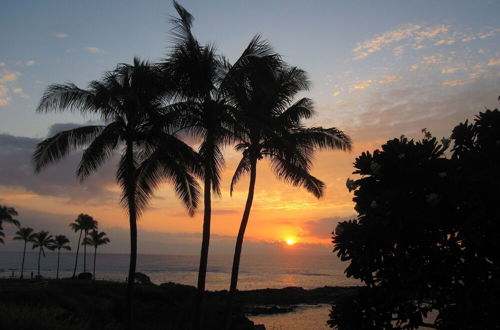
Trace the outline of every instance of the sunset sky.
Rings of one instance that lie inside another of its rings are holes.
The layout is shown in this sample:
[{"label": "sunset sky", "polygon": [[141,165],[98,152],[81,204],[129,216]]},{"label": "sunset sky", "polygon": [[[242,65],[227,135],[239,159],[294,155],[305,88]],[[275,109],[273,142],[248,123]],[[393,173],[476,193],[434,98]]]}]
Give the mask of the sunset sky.
[{"label": "sunset sky", "polygon": [[[260,33],[288,63],[308,72],[313,87],[301,95],[314,99],[317,114],[307,125],[335,126],[347,132],[355,142],[352,153],[326,152],[316,153],[313,174],[324,181],[327,187],[324,198],[317,200],[302,189],[287,185],[275,179],[266,162],[259,163],[255,198],[244,247],[245,253],[328,253],[332,250],[330,234],[338,221],[355,215],[351,195],[345,186],[346,179],[352,176],[352,162],[362,151],[373,150],[389,139],[403,135],[420,138],[424,127],[437,136],[448,136],[453,126],[486,108],[497,108],[500,89],[500,1],[376,1],[271,1],[227,1],[179,1],[195,18],[193,32],[202,43],[214,43],[220,52],[234,62],[255,33]],[[16,207],[22,224],[76,238],[67,225],[80,213],[91,214],[112,239],[112,244],[103,250],[111,252],[128,252],[128,215],[118,206],[120,191],[114,180],[115,162],[110,162],[83,184],[77,181],[74,174],[80,154],[74,153],[64,161],[48,168],[39,175],[34,175],[30,159],[35,143],[59,130],[94,121],[74,113],[35,114],[35,109],[44,89],[51,83],[73,82],[81,87],[121,63],[132,61],[133,55],[156,62],[164,57],[170,43],[170,17],[176,13],[170,1],[97,0],[93,1],[23,1],[2,1],[0,11],[0,204]],[[199,250],[202,217],[201,212],[190,219],[168,185],[163,185],[139,222],[139,253],[196,254]],[[239,154],[228,147],[222,185],[222,198],[214,200],[212,252],[228,254],[232,251],[246,196],[247,180],[240,181],[233,196],[229,197],[229,182],[239,158]],[[7,238],[2,250],[13,250],[19,247],[8,238],[15,230],[5,224]],[[287,238],[296,244],[287,244]]]}]

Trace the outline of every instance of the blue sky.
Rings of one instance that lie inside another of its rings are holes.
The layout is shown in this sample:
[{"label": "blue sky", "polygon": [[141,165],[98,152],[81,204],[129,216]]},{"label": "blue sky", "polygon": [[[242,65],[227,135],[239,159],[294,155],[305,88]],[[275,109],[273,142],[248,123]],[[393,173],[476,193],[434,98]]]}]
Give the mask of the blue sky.
[{"label": "blue sky", "polygon": [[[340,218],[354,214],[351,196],[345,187],[345,181],[351,174],[353,160],[360,152],[377,148],[388,139],[402,135],[421,138],[421,128],[429,128],[436,136],[447,136],[453,126],[487,107],[495,109],[500,91],[500,1],[181,1],[195,18],[193,31],[200,41],[213,43],[231,61],[237,58],[252,37],[260,32],[289,63],[308,71],[313,86],[305,95],[314,100],[318,114],[308,124],[340,127],[352,136],[356,146],[351,154],[320,154],[315,165],[316,174],[328,184],[327,196],[317,203],[302,193],[274,182],[271,173],[262,172],[262,182],[271,182],[272,190],[262,186],[256,202],[255,221],[279,228],[272,234],[290,233],[305,240],[329,242],[329,231]],[[78,211],[72,206],[90,209],[108,227],[127,227],[123,212],[117,206],[117,189],[113,186],[112,165],[84,185],[78,185],[72,177],[74,159],[55,167],[44,176],[34,177],[28,161],[36,140],[46,137],[52,125],[83,123],[93,119],[70,113],[36,114],[34,108],[48,84],[71,81],[82,87],[119,63],[132,61],[133,55],[156,61],[165,56],[169,43],[170,17],[176,13],[170,1],[48,1],[3,1],[0,6],[0,159],[11,159],[11,164],[0,163],[0,202],[17,207],[35,219],[35,211],[49,214],[40,218],[42,223],[54,212],[54,219],[62,219]],[[147,212],[140,225],[143,230],[170,233],[200,233],[199,217],[180,226],[176,217],[160,226],[154,220],[155,214],[169,207],[184,215],[180,205],[167,193],[174,201],[167,205],[156,202],[150,216]],[[229,225],[214,228],[216,234],[226,237],[234,235],[244,195],[243,191],[231,200],[224,198],[220,217],[227,216]],[[237,156],[228,153],[228,169],[223,178],[230,177]],[[261,237],[255,232],[256,240],[273,241],[268,237]],[[293,205],[289,214],[283,211],[283,205]],[[273,207],[264,206],[264,200],[273,200]]]}]

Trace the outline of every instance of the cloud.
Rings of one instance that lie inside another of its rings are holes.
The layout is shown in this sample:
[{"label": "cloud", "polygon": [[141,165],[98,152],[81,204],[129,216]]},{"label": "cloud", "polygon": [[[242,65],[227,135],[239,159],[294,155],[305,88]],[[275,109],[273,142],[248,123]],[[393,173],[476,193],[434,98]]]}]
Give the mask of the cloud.
[{"label": "cloud", "polygon": [[323,218],[306,222],[302,225],[301,225],[307,236],[315,237],[324,239],[331,238],[333,230],[334,230],[338,223],[344,221],[355,218],[357,216],[354,215],[346,217],[333,217]]},{"label": "cloud", "polygon": [[33,66],[36,62],[33,60],[29,60],[25,62],[25,65],[28,66]]},{"label": "cloud", "polygon": [[488,66],[496,66],[500,65],[500,58],[496,58],[494,59],[490,59],[488,63]]},{"label": "cloud", "polygon": [[62,39],[67,38],[70,36],[66,33],[58,32],[60,33],[56,33],[53,35],[57,38],[61,38]]},{"label": "cloud", "polygon": [[491,28],[485,31],[477,33],[463,32],[460,28],[447,25],[439,25],[431,26],[412,24],[407,24],[377,35],[373,38],[357,44],[353,51],[355,61],[356,60],[364,59],[370,55],[381,51],[391,46],[394,56],[400,56],[406,46],[410,46],[416,50],[422,49],[434,46],[448,46],[456,44],[458,42],[470,42],[477,39],[484,39],[494,37],[500,32],[500,28]]},{"label": "cloud", "polygon": [[[81,151],[72,153],[59,162],[49,165],[38,174],[34,173],[32,162],[32,155],[37,144],[41,139],[14,136],[7,134],[0,134],[0,159],[9,160],[0,162],[0,186],[21,187],[37,194],[61,197],[69,200],[82,201],[93,203],[105,204],[112,200],[114,205],[118,197],[118,191],[109,188],[115,186],[115,167],[118,161],[116,157],[109,160],[94,174],[81,184],[77,179],[75,173],[82,154]],[[76,127],[76,124],[55,124],[50,129],[51,134],[65,127]]]},{"label": "cloud", "polygon": [[0,106],[4,106],[9,104],[11,100],[11,98],[9,95],[8,88],[2,85],[0,85]]},{"label": "cloud", "polygon": [[408,38],[412,36],[417,30],[421,29],[421,26],[417,25],[409,24],[391,31],[386,32],[375,37],[362,43],[358,43],[356,47],[353,50],[355,59],[362,59],[368,57],[369,55],[379,51],[384,47],[391,44]]},{"label": "cloud", "polygon": [[392,75],[387,75],[378,80],[379,83],[384,84],[389,83],[393,83],[402,80],[403,78],[402,76]]},{"label": "cloud", "polygon": [[5,62],[0,61],[0,67],[4,67],[6,65]]},{"label": "cloud", "polygon": [[13,72],[5,70],[4,71],[0,73],[0,84],[1,84],[14,81],[20,76],[20,72]]},{"label": "cloud", "polygon": [[92,46],[84,48],[89,52],[95,54],[104,54],[105,52],[105,51],[101,49],[94,46]]},{"label": "cloud", "polygon": [[14,87],[13,89],[12,87],[12,92],[15,94],[22,94],[23,90],[22,88],[18,88]]}]

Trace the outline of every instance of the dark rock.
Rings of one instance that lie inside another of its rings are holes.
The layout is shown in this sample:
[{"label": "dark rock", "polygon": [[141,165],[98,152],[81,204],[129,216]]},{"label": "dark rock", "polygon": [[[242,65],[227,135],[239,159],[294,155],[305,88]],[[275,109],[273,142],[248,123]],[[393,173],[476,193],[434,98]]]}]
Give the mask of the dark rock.
[{"label": "dark rock", "polygon": [[83,272],[79,274],[78,275],[78,279],[81,280],[92,280],[93,276],[92,273],[88,272]]}]

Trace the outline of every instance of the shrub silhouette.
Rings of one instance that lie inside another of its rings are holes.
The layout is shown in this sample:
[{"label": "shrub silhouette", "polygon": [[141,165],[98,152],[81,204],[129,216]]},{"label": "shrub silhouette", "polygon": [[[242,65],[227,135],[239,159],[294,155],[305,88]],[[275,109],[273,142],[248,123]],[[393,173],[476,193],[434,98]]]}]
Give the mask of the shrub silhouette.
[{"label": "shrub silhouette", "polygon": [[[415,141],[403,137],[389,141],[373,153],[365,152],[357,158],[354,165],[361,178],[347,181],[349,189],[354,190],[355,209],[358,213],[357,219],[343,222],[337,226],[333,238],[338,256],[349,264],[345,271],[347,276],[359,279],[366,284],[355,298],[346,298],[333,306],[329,326],[341,329],[380,329],[384,328],[415,329],[420,326],[442,329],[490,329],[500,326],[498,294],[499,290],[499,239],[500,229],[498,203],[500,192],[500,111],[488,110],[477,115],[473,123],[464,122],[454,128],[451,138],[451,156],[445,153],[449,141],[439,141],[427,132],[423,140]],[[429,311],[434,311],[433,317],[428,316]]]}]

